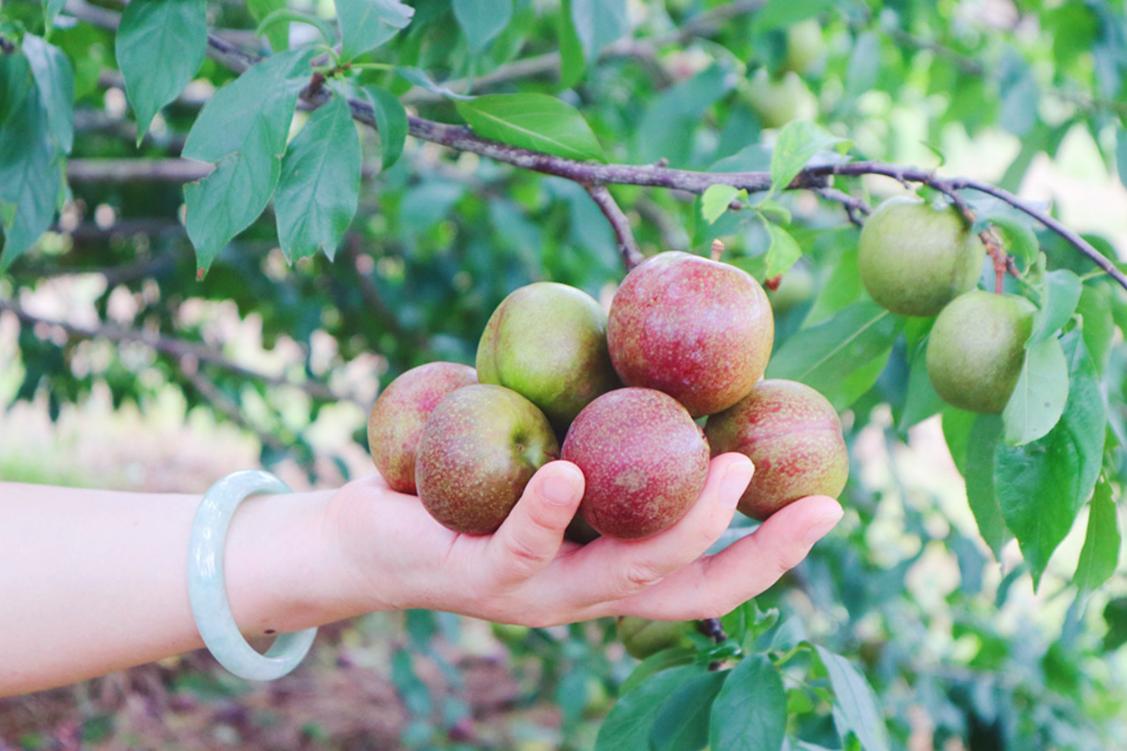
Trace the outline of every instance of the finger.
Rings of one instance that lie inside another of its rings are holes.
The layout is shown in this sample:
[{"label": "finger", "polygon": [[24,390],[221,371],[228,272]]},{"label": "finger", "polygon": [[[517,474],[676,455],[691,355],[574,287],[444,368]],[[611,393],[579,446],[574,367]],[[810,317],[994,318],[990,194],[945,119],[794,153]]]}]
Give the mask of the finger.
[{"label": "finger", "polygon": [[571,602],[582,605],[621,599],[654,584],[702,555],[729,525],[740,497],[750,481],[753,470],[750,460],[740,454],[732,453],[713,458],[704,490],[684,518],[667,530],[641,540],[621,540],[603,536],[562,561]]},{"label": "finger", "polygon": [[598,615],[634,615],[656,619],[682,619],[719,617],[769,588],[785,573],[796,566],[807,556],[814,544],[828,533],[839,521],[843,512],[837,501],[825,496],[810,496],[788,505],[770,517],[755,532],[715,555],[702,558],[656,586],[621,601],[604,605],[598,611]]},{"label": "finger", "polygon": [[529,577],[547,565],[555,557],[561,546],[564,531],[574,516],[584,492],[584,478],[577,465],[564,461],[555,461],[541,467],[528,484],[523,495],[500,528],[490,539],[487,549],[493,576],[504,584],[509,584]]}]

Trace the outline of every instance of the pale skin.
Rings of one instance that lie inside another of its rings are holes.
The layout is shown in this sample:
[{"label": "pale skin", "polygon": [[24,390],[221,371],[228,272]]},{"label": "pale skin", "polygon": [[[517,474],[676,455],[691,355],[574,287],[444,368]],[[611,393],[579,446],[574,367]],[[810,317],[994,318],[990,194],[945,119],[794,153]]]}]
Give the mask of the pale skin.
[{"label": "pale skin", "polygon": [[[499,622],[544,626],[619,614],[673,620],[719,616],[766,589],[805,557],[814,543],[835,525],[843,512],[834,499],[818,496],[804,498],[779,511],[753,533],[713,556],[704,553],[728,526],[753,470],[745,456],[727,453],[713,459],[703,495],[682,520],[666,531],[636,542],[601,538],[583,547],[563,540],[563,533],[581,501],[584,477],[575,465],[558,460],[539,469],[503,526],[490,536],[460,536],[434,522],[415,497],[394,492],[376,475],[338,489],[249,499],[236,513],[227,541],[227,588],[236,620],[245,634],[291,631],[375,611],[430,607]],[[189,608],[186,581],[189,531],[200,496],[114,492],[0,483],[0,666],[0,697],[67,684],[202,647]]]}]

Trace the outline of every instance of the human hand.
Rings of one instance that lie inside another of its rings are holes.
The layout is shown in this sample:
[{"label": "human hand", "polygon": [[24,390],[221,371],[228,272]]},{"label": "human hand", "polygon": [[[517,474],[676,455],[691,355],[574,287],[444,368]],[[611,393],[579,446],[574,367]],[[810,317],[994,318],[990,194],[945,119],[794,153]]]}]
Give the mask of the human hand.
[{"label": "human hand", "polygon": [[686,516],[670,529],[639,541],[602,537],[582,547],[562,538],[581,501],[585,481],[578,467],[566,461],[551,462],[538,471],[503,525],[491,536],[470,536],[450,531],[432,519],[416,497],[392,491],[378,475],[351,483],[336,493],[329,503],[330,535],[336,537],[363,611],[422,608],[450,611],[494,621],[541,627],[614,615],[631,615],[663,620],[718,617],[765,590],[805,557],[814,543],[834,527],[843,513],[837,501],[820,495],[804,498],[775,513],[753,533],[714,555],[704,555],[731,522],[738,500],[753,475],[750,460],[734,452],[713,458],[705,490]]}]

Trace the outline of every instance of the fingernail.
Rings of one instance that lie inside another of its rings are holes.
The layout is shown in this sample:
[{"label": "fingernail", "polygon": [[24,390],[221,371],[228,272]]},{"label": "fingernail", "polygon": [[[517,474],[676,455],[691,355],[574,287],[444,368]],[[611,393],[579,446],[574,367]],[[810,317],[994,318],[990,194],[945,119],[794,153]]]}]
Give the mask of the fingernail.
[{"label": "fingernail", "polygon": [[808,545],[812,546],[832,530],[843,516],[843,509],[838,503],[827,501],[817,513],[812,516],[804,533],[805,540]]},{"label": "fingernail", "polygon": [[745,456],[742,461],[734,461],[728,468],[725,473],[723,482],[725,499],[730,501],[731,506],[737,505],[748,485],[755,468]]},{"label": "fingernail", "polygon": [[566,466],[554,468],[542,482],[540,493],[544,499],[550,503],[563,506],[573,505],[579,498],[579,489],[574,470]]}]

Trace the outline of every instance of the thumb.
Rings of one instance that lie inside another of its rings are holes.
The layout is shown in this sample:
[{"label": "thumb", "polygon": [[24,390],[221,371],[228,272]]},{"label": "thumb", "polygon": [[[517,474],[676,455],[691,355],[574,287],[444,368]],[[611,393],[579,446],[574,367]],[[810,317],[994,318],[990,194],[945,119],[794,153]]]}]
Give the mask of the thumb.
[{"label": "thumb", "polygon": [[490,541],[489,552],[497,577],[503,581],[512,582],[528,578],[547,565],[556,555],[562,543],[564,531],[574,516],[584,492],[584,477],[577,465],[564,461],[556,461],[542,466],[527,485],[521,498]]}]

